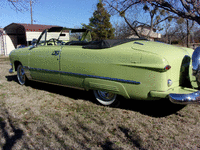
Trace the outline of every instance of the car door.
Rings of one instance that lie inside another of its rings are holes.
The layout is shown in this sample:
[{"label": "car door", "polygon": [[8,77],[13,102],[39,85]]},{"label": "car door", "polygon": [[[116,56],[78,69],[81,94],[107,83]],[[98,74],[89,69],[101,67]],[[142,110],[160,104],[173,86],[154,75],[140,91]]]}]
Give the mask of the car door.
[{"label": "car door", "polygon": [[30,50],[30,63],[29,68],[30,66],[31,77],[35,80],[50,82],[55,83],[60,83],[60,75],[58,71],[59,71],[59,67],[60,51],[61,46],[55,46],[48,45],[44,46],[38,46]]},{"label": "car door", "polygon": [[55,83],[60,83],[60,76],[59,69],[60,53],[61,47],[60,45],[56,45],[54,41],[52,45],[52,42],[47,43],[47,32],[43,32],[38,42],[36,47],[32,48],[30,51],[29,65],[31,74],[31,77],[35,80],[50,82]]},{"label": "car door", "polygon": [[60,75],[58,71],[59,71],[59,67],[60,51],[61,46],[38,46],[30,51],[30,66],[31,76],[34,80],[38,80],[43,81],[55,83],[60,83]]}]

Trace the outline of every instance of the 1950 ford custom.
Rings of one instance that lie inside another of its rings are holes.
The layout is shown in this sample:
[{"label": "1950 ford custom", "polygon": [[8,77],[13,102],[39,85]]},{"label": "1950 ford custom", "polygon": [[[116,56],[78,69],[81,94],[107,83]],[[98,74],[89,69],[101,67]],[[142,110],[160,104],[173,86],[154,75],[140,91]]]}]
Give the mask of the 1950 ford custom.
[{"label": "1950 ford custom", "polygon": [[[97,41],[90,41],[89,31],[85,29],[70,29],[59,27],[53,27],[44,31],[38,39],[32,46],[13,50],[9,55],[12,68],[8,71],[11,73],[17,71],[17,77],[20,84],[23,85],[29,80],[39,81],[77,88],[87,90],[93,90],[96,98],[99,104],[113,106],[118,104],[117,94],[129,99],[133,99],[154,100],[164,98],[169,98],[171,102],[181,104],[199,104],[200,100],[200,93],[198,90],[200,83],[199,63],[200,65],[200,48],[198,48],[194,51],[193,49],[177,47],[162,43],[149,41],[144,39],[107,40]],[[82,37],[77,41],[65,41],[61,40],[61,37],[66,35],[61,31],[65,31],[69,29],[72,33],[81,31],[83,32]],[[56,32],[59,32],[57,39],[52,36]]]}]

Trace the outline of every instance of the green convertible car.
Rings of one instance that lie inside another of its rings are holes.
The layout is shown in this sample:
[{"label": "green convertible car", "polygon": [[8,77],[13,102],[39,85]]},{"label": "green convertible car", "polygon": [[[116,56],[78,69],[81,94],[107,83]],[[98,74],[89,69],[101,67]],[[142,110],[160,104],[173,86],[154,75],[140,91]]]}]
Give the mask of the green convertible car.
[{"label": "green convertible car", "polygon": [[[72,29],[61,27],[53,27],[43,31],[37,41],[33,42],[32,46],[13,50],[9,55],[12,68],[8,71],[11,73],[17,71],[17,77],[20,84],[23,85],[29,80],[39,81],[86,90],[93,90],[95,96],[99,104],[113,106],[118,104],[118,94],[128,99],[132,99],[155,100],[168,97],[171,102],[181,104],[200,104],[200,93],[198,90],[200,83],[199,63],[200,65],[200,48],[198,48],[194,51],[193,49],[178,47],[162,43],[149,41],[144,39],[105,40],[99,41],[91,41],[90,31],[83,29]],[[61,37],[66,36],[63,31],[67,30],[71,33],[82,32],[82,38],[78,37],[76,41],[63,41]],[[52,35],[59,35],[56,38]],[[53,33],[61,32],[58,34],[53,34]]]}]

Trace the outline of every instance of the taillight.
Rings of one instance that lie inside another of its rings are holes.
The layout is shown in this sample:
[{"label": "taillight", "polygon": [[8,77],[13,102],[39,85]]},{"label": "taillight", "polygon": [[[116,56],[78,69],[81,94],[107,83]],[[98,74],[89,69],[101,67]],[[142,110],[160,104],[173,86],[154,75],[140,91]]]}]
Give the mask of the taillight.
[{"label": "taillight", "polygon": [[169,70],[171,67],[172,66],[168,65],[164,67],[165,70]]}]

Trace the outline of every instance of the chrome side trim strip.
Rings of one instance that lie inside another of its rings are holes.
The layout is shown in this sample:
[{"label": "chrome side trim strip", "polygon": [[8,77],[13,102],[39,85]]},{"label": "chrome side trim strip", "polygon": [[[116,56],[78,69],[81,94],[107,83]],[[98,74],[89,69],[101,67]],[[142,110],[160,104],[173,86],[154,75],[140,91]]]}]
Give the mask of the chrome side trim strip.
[{"label": "chrome side trim strip", "polygon": [[124,82],[135,84],[142,84],[140,82],[129,80],[115,78],[105,77],[100,76],[90,75],[78,73],[66,72],[61,72],[63,71],[59,72],[63,74],[75,75],[87,77],[94,78],[102,79],[115,81]]},{"label": "chrome side trim strip", "polygon": [[141,82],[140,82],[129,80],[114,78],[106,77],[91,75],[84,74],[78,73],[67,72],[61,71],[52,70],[37,68],[28,67],[28,69],[32,70],[41,71],[52,72],[64,74],[73,75],[87,77],[101,79],[116,81],[128,83],[137,84],[141,84]]}]

